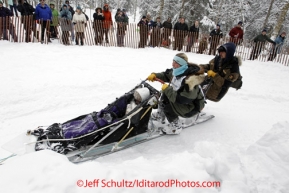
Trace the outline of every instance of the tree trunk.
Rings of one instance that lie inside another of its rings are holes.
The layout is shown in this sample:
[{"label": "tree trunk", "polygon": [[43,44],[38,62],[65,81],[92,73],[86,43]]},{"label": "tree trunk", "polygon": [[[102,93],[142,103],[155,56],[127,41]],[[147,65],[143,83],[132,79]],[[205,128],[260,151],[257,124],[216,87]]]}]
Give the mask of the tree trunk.
[{"label": "tree trunk", "polygon": [[157,16],[161,18],[163,14],[164,4],[164,0],[160,0],[160,8],[158,13]]},{"label": "tree trunk", "polygon": [[219,2],[219,7],[217,17],[215,23],[218,24],[221,20],[221,16],[222,18],[221,13],[221,9],[223,5],[223,0],[220,1],[222,2]]},{"label": "tree trunk", "polygon": [[133,7],[134,13],[134,23],[136,19],[136,15],[137,5],[137,0],[135,0],[134,5],[134,9]]},{"label": "tree trunk", "polygon": [[275,0],[271,0],[271,3],[267,13],[266,18],[264,22],[263,27],[264,28],[267,26],[268,20],[271,12],[272,6]]},{"label": "tree trunk", "polygon": [[184,8],[185,0],[182,0],[182,5],[180,11],[180,17],[183,17]]},{"label": "tree trunk", "polygon": [[277,21],[271,37],[271,39],[275,39],[279,32],[285,20],[285,18],[289,8],[289,3],[287,0],[287,2],[282,9],[278,19]]}]

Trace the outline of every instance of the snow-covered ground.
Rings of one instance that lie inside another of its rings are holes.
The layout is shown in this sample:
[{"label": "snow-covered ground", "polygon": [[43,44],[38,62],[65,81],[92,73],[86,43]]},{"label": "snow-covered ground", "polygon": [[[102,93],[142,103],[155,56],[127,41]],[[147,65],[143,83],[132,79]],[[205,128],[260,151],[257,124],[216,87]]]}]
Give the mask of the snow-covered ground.
[{"label": "snow-covered ground", "polygon": [[[214,114],[215,118],[203,124],[186,129],[178,136],[166,136],[96,160],[75,165],[69,162],[65,156],[49,151],[42,151],[12,158],[0,165],[0,193],[6,193],[51,192],[64,193],[109,192],[187,192],[256,193],[288,193],[289,185],[289,80],[288,76],[289,68],[273,62],[244,61],[241,70],[243,77],[243,88],[238,91],[231,89],[225,98],[217,104],[209,101],[204,110],[207,114]],[[159,72],[171,67],[173,57],[178,52],[161,48],[136,49],[92,46],[64,46],[57,43],[46,45],[28,43],[16,44],[0,41],[0,107],[0,146],[29,129],[33,129],[41,125],[49,125],[56,122],[60,123],[80,115],[100,110],[117,97],[127,92],[152,72]],[[78,187],[79,183],[98,179],[103,182],[120,181],[125,180],[166,181],[171,179],[180,181],[221,182],[221,187],[201,188],[178,187],[162,188],[149,188],[139,187],[123,188],[95,187]],[[208,62],[213,56],[188,53],[189,60],[199,64]],[[7,151],[0,149],[0,159],[9,155]],[[161,83],[151,83],[155,88],[160,89]]]}]

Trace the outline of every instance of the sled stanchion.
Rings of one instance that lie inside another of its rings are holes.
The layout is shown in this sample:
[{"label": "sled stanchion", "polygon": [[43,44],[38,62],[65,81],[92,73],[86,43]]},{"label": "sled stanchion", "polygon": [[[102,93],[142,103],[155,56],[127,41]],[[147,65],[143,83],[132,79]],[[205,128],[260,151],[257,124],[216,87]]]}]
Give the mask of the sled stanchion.
[{"label": "sled stanchion", "polygon": [[119,128],[125,123],[122,123],[119,125],[111,131],[104,137],[91,147],[85,152],[79,155],[79,157],[74,161],[76,161],[80,158],[82,158],[89,152],[103,141],[108,137]]},{"label": "sled stanchion", "polygon": [[199,84],[199,89],[200,89],[205,101],[207,100],[207,99],[203,90],[201,86]]},{"label": "sled stanchion", "polygon": [[[115,146],[114,145],[111,151],[114,151],[114,149],[117,149],[120,143],[124,142],[123,141],[134,128],[135,127],[131,127],[131,128],[124,136]],[[144,113],[141,117],[140,120],[143,118],[152,107],[151,105]]]},{"label": "sled stanchion", "polygon": [[141,117],[140,120],[144,119],[143,118],[148,112],[152,107],[151,105],[144,113]]}]

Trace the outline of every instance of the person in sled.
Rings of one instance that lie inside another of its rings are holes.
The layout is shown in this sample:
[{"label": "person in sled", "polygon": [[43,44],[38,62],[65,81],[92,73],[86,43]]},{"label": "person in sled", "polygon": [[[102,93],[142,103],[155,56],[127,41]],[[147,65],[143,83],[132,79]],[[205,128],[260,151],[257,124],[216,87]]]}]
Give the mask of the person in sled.
[{"label": "person in sled", "polygon": [[151,81],[155,81],[157,78],[170,84],[163,84],[162,89],[163,93],[159,103],[157,112],[152,113],[151,118],[160,121],[164,124],[166,117],[170,125],[162,130],[165,134],[179,134],[182,130],[182,125],[179,119],[179,116],[186,118],[192,117],[200,112],[204,108],[205,102],[204,97],[201,91],[199,86],[204,80],[205,76],[200,74],[200,68],[198,65],[194,64],[188,62],[188,57],[183,53],[178,53],[173,59],[172,68],[160,73],[152,73],[148,76],[147,80]]},{"label": "person in sled", "polygon": [[220,101],[225,95],[232,84],[234,82],[239,78],[240,74],[239,67],[242,63],[241,57],[235,57],[234,54],[236,49],[236,45],[231,42],[222,45],[217,49],[219,54],[207,64],[203,65],[200,65],[207,74],[207,80],[201,85],[207,86],[205,90],[206,96],[207,99],[216,102]]}]

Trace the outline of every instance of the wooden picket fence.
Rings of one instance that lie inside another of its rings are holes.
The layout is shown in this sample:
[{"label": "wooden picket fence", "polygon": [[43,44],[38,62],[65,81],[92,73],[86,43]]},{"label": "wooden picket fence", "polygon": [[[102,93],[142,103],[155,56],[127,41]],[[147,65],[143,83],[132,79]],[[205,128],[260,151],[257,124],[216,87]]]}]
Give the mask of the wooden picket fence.
[{"label": "wooden picket fence", "polygon": [[[55,26],[51,27],[49,21],[36,21],[30,16],[17,17],[0,17],[0,36],[1,40],[6,40],[17,43],[28,42],[36,43],[41,42],[48,45],[52,30],[56,31],[56,38],[60,44],[67,45],[75,45],[74,41],[78,41],[78,45],[96,46],[95,45],[110,47],[126,47],[135,49],[148,47],[157,48],[163,47],[164,48],[186,52],[190,52],[202,54],[215,55],[219,46],[225,43],[232,41],[230,38],[214,36],[210,38],[208,34],[198,34],[176,30],[152,28],[143,25],[139,26],[135,23],[126,24],[124,23],[107,23],[100,21],[88,21],[85,23],[80,23],[72,24],[70,20],[56,18],[52,21]],[[247,40],[240,42],[234,42],[237,46],[235,55],[239,55],[244,60],[257,60],[265,62],[269,60],[280,63],[286,66],[289,64],[288,49],[284,48],[277,51],[271,43],[257,43]]]}]

